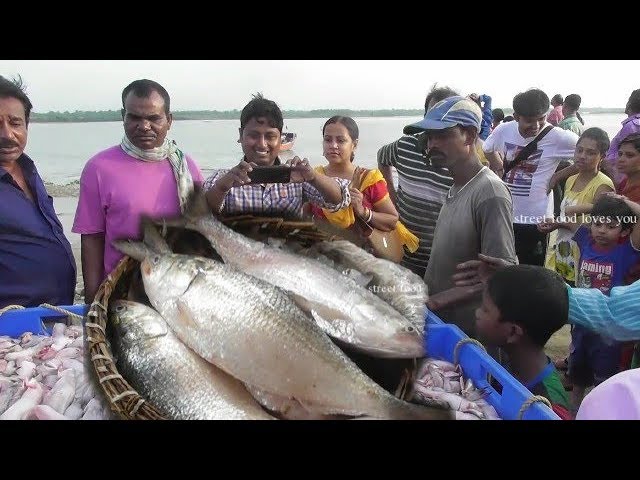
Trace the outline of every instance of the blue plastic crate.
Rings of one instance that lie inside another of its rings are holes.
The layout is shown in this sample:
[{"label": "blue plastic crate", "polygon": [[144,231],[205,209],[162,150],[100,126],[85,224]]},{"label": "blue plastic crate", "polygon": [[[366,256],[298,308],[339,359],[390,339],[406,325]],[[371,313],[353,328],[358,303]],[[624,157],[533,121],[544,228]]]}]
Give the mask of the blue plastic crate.
[{"label": "blue plastic crate", "polygon": [[[30,332],[41,335],[51,335],[51,323],[63,321],[67,318],[65,315],[44,307],[37,307],[21,310],[11,310],[6,312],[0,316],[0,336],[4,335],[16,338],[26,332]],[[77,314],[84,316],[88,310],[89,305],[71,305],[59,307]]]},{"label": "blue plastic crate", "polygon": [[[459,362],[466,378],[471,378],[475,386],[489,392],[487,400],[496,410],[503,420],[517,420],[521,406],[534,395],[489,355],[477,345],[468,343],[461,346],[458,353]],[[428,312],[426,319],[427,339],[426,349],[428,357],[454,362],[454,349],[461,340],[468,337],[457,326],[445,323],[432,312]],[[527,408],[522,418],[524,420],[561,420],[549,407],[539,402],[536,402]],[[502,386],[502,394],[498,393],[488,382],[488,373]]]}]

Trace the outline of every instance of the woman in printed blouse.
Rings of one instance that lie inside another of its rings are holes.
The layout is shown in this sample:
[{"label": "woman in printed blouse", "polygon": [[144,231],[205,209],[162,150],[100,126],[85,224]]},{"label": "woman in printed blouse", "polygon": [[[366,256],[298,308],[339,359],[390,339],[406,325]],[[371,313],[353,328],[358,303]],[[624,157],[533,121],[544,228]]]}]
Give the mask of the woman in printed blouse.
[{"label": "woman in printed blouse", "polygon": [[355,154],[359,136],[359,130],[356,123],[352,118],[344,116],[333,116],[325,123],[323,129],[323,156],[328,160],[328,165],[316,167],[318,172],[328,176],[351,180],[350,190],[351,198],[350,207],[334,212],[311,205],[311,210],[314,217],[323,218],[341,228],[357,229],[356,223],[364,224],[384,232],[396,230],[403,244],[410,251],[415,251],[418,246],[418,238],[398,221],[398,213],[389,196],[386,183],[381,172],[376,169],[365,169],[354,164]]}]

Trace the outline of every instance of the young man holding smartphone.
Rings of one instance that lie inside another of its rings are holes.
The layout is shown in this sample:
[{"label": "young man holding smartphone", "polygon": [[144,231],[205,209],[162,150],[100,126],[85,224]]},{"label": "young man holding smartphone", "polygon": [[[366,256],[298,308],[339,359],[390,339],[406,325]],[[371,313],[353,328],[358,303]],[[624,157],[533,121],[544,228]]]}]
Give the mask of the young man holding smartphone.
[{"label": "young man holding smartphone", "polygon": [[261,94],[257,94],[242,110],[239,142],[242,146],[244,157],[239,164],[229,170],[217,170],[204,183],[208,205],[215,214],[231,215],[250,214],[269,216],[280,216],[300,219],[303,215],[303,203],[309,202],[333,211],[337,211],[350,205],[349,181],[328,177],[315,172],[307,160],[295,157],[282,166],[279,157],[283,119],[282,112],[275,102],[264,98]]}]

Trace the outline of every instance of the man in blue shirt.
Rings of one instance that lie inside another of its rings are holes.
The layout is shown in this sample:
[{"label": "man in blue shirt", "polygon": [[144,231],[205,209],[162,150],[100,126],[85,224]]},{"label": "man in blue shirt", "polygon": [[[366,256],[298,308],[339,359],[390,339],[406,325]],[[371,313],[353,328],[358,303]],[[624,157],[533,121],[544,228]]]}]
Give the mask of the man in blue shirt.
[{"label": "man in blue shirt", "polygon": [[67,305],[73,303],[76,279],[76,267],[71,247],[63,232],[63,228],[54,210],[52,198],[48,194],[33,162],[24,152],[27,143],[29,116],[33,105],[23,90],[21,79],[11,81],[0,76],[0,308],[14,304],[31,307],[44,303]]}]

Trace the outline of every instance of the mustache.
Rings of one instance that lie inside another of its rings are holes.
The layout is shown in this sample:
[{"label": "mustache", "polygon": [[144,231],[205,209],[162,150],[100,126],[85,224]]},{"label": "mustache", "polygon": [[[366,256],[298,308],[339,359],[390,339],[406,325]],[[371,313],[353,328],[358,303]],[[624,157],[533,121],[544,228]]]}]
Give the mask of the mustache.
[{"label": "mustache", "polygon": [[426,152],[426,159],[430,161],[430,160],[434,158],[439,159],[444,159],[446,158],[446,154],[438,149],[437,148],[433,148]]},{"label": "mustache", "polygon": [[0,141],[0,148],[8,148],[19,147],[17,146],[19,145],[14,142],[8,141],[4,140],[6,141]]}]

